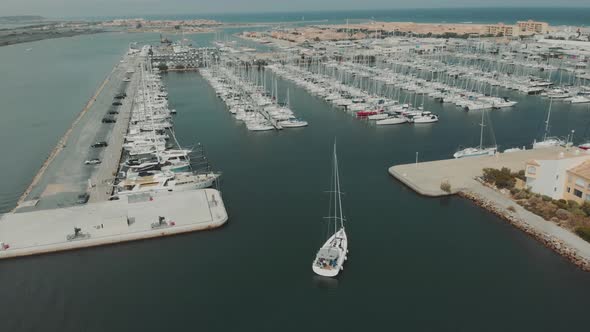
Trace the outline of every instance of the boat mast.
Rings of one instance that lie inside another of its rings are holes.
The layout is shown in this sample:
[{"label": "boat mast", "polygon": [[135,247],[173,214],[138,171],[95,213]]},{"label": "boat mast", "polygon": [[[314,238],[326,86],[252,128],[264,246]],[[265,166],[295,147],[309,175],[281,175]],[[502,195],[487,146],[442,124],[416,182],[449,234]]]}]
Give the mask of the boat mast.
[{"label": "boat mast", "polygon": [[479,146],[480,150],[483,149],[483,131],[485,126],[484,124],[484,120],[485,110],[486,109],[482,110],[482,121],[480,125],[481,126],[480,137],[480,144]]},{"label": "boat mast", "polygon": [[[342,208],[341,195],[339,177],[338,161],[337,157],[336,148],[336,142],[334,145],[334,164],[335,172],[334,170],[335,176],[335,192],[337,196],[338,200],[334,202],[337,204],[336,209],[336,217],[340,222],[340,228],[342,229],[344,228],[343,221],[343,215]],[[335,221],[335,232],[337,232],[337,229],[336,224],[337,224]]]},{"label": "boat mast", "polygon": [[551,110],[552,104],[552,98],[551,96],[548,112],[548,116],[546,122],[545,131],[543,139],[543,141],[545,141],[547,137],[549,128],[549,123]]}]

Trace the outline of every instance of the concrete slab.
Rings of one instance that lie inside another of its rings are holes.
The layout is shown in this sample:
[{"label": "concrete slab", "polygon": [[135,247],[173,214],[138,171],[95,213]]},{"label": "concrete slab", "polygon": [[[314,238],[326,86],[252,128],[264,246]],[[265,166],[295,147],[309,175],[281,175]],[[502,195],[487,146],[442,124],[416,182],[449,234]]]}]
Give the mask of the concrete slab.
[{"label": "concrete slab", "polygon": [[[514,171],[524,169],[525,162],[532,159],[554,159],[559,157],[560,153],[564,153],[564,157],[587,154],[587,152],[573,148],[555,147],[543,149],[530,150],[508,153],[500,153],[493,156],[485,156],[443,160],[392,166],[389,170],[390,174],[420,194],[434,197],[452,194],[472,188],[479,183],[473,179],[481,175],[483,168],[498,168],[507,167]],[[447,180],[451,185],[451,194],[440,190],[440,184]]]},{"label": "concrete slab", "polygon": [[[5,214],[0,219],[0,242],[9,248],[0,251],[0,259],[82,248],[170,235],[219,227],[227,221],[228,217],[220,194],[215,188],[162,194],[147,197],[147,199],[110,201],[88,204],[74,207]],[[82,234],[88,234],[87,238],[68,241],[67,236],[74,233],[74,227],[80,228]],[[159,215],[165,217],[168,227],[154,229],[151,224],[158,222]]]}]

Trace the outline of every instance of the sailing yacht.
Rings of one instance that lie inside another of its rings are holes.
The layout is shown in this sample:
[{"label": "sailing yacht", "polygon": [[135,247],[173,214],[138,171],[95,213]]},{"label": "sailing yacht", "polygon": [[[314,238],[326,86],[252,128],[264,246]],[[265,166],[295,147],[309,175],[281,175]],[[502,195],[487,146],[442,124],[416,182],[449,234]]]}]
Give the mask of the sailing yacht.
[{"label": "sailing yacht", "polygon": [[318,251],[312,265],[313,271],[320,276],[329,277],[335,277],[343,268],[344,261],[347,259],[348,248],[347,250],[348,242],[344,226],[344,218],[342,208],[341,193],[340,188],[338,164],[336,149],[336,144],[334,144],[333,159],[333,186],[330,195],[330,216],[326,218],[329,222],[328,226],[329,232],[333,231],[333,233]]},{"label": "sailing yacht", "polygon": [[485,109],[482,113],[482,123],[480,124],[481,128],[480,137],[480,142],[479,147],[472,147],[463,149],[453,154],[453,158],[457,158],[472,157],[477,156],[490,155],[490,156],[495,154],[497,150],[497,146],[489,147],[483,147],[483,131],[485,126],[484,122],[485,118]]},{"label": "sailing yacht", "polygon": [[557,137],[548,137],[549,129],[549,122],[551,113],[552,103],[553,98],[551,98],[550,101],[547,118],[545,122],[546,125],[544,134],[543,139],[542,141],[538,141],[534,140],[533,145],[533,149],[547,148],[552,147],[558,146],[567,144],[563,140]]}]

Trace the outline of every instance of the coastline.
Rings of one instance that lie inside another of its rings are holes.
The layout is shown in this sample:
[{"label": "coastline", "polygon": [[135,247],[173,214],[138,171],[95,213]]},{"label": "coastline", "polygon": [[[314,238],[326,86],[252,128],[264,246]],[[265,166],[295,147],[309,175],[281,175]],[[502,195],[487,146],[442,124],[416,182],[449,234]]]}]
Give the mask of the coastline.
[{"label": "coastline", "polygon": [[64,134],[58,141],[56,145],[52,150],[40,168],[34,176],[31,182],[25,191],[21,195],[16,204],[9,212],[14,213],[19,206],[24,202],[32,190],[42,177],[48,167],[63,149],[73,130],[76,125],[87,112],[94,103],[110,79],[116,68],[116,65],[106,77],[94,94],[78,115]]},{"label": "coastline", "polygon": [[[492,199],[482,197],[482,195],[471,191],[460,191],[456,194],[460,197],[470,200],[478,206],[494,214],[518,229],[531,236],[548,248],[554,251],[584,271],[590,272],[590,260],[584,257],[574,248],[565,241],[554,234],[544,232],[534,226],[534,224],[530,223],[527,217],[522,215],[526,210],[517,204],[509,205],[514,208],[515,212],[512,212]],[[533,214],[535,217],[542,218]],[[572,236],[576,236],[572,232]],[[493,190],[491,188],[486,189]]]},{"label": "coastline", "polygon": [[20,39],[16,40],[12,39],[7,39],[5,35],[0,37],[0,47],[5,46],[34,42],[43,40],[63,38],[73,37],[81,35],[89,35],[102,33],[109,32],[104,30],[86,30],[84,31],[78,31],[58,32],[54,34],[46,33],[33,34],[24,36],[24,39]]}]

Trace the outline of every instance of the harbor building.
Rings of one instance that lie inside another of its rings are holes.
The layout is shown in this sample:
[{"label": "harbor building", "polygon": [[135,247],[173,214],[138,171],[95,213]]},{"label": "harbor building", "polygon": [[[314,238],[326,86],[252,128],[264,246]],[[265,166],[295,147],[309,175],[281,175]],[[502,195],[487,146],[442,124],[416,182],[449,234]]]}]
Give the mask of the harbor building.
[{"label": "harbor building", "polygon": [[487,35],[493,35],[495,36],[500,35],[510,37],[514,36],[514,26],[510,25],[506,25],[503,23],[497,23],[499,24],[487,25],[485,27],[485,32],[483,32]]},{"label": "harbor building", "polygon": [[[582,155],[578,153],[565,155],[562,152],[552,159],[532,160],[527,161],[525,167],[526,185],[532,192],[551,197],[553,199],[573,199],[581,203],[584,196],[585,190],[579,190],[580,186],[588,189],[587,186],[581,185],[583,180],[585,184],[590,184],[590,155]],[[583,165],[586,165],[588,177],[584,178],[585,174],[582,170],[577,169]],[[575,180],[579,178],[583,179],[578,182]]]},{"label": "harbor building", "polygon": [[518,34],[522,35],[535,34],[545,34],[548,32],[549,28],[549,24],[545,22],[541,22],[530,20],[526,20],[528,21],[518,21],[516,25],[518,28]]}]

